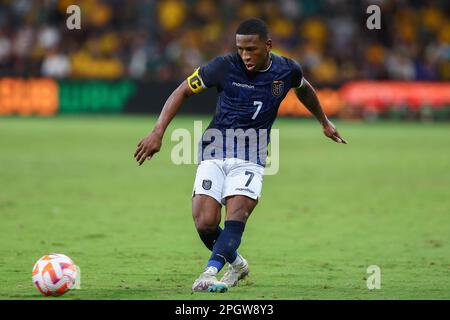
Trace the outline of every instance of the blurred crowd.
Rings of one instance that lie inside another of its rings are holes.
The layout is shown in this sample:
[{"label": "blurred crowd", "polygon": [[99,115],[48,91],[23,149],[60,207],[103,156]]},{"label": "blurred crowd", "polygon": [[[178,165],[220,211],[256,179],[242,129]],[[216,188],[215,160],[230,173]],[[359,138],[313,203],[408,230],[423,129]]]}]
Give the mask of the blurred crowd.
[{"label": "blurred crowd", "polygon": [[[269,24],[269,31],[274,43],[274,52],[299,60],[309,80],[318,85],[338,85],[349,80],[372,79],[421,80],[450,81],[450,25],[448,0],[368,0],[354,1],[332,0],[222,0],[0,0],[0,76],[47,76],[57,78],[109,79],[128,78],[161,81],[180,81],[197,67],[215,56],[235,51],[234,34],[240,20],[254,16],[264,19]],[[365,24],[369,15],[365,9],[373,3],[381,7],[381,30],[369,30]],[[65,24],[70,15],[65,11],[73,3],[81,8],[81,30],[69,30]]]}]

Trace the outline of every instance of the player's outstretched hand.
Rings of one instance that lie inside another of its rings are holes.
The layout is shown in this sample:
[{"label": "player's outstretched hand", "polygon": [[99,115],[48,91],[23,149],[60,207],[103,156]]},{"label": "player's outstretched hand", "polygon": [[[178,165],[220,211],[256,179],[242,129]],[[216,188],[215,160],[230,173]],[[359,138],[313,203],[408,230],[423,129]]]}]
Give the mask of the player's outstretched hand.
[{"label": "player's outstretched hand", "polygon": [[338,143],[348,144],[347,143],[347,141],[342,138],[336,129],[335,125],[330,121],[328,119],[327,122],[323,124],[323,131],[325,135],[326,136]]},{"label": "player's outstretched hand", "polygon": [[162,136],[153,131],[149,135],[138,143],[137,148],[134,154],[136,161],[141,165],[146,159],[150,160],[152,156],[160,150],[162,143]]}]

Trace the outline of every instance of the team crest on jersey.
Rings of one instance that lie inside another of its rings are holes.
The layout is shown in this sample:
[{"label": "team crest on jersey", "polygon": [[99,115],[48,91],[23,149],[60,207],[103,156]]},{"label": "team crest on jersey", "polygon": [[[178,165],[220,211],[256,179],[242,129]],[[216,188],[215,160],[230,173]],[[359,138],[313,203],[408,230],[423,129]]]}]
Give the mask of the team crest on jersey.
[{"label": "team crest on jersey", "polygon": [[284,82],[280,80],[274,80],[272,84],[272,94],[276,97],[278,97],[282,95],[284,87]]},{"label": "team crest on jersey", "polygon": [[210,180],[203,180],[202,185],[203,189],[206,190],[210,190],[212,185],[212,181]]}]

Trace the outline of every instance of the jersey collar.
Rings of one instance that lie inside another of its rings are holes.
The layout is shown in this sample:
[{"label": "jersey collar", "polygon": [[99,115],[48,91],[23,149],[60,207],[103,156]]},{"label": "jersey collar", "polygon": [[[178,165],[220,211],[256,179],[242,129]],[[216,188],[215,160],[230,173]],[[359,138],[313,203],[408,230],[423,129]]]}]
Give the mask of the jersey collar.
[{"label": "jersey collar", "polygon": [[272,55],[271,53],[270,56],[270,63],[268,67],[266,69],[262,70],[258,70],[258,72],[262,72],[260,73],[268,71],[271,67],[273,62]]}]

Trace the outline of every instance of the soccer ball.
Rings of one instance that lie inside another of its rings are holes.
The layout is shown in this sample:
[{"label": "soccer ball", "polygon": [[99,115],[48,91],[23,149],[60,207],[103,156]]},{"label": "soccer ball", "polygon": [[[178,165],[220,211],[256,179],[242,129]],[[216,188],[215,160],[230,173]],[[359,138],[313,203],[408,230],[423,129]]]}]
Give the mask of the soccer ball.
[{"label": "soccer ball", "polygon": [[74,287],[76,282],[79,277],[79,269],[67,255],[51,253],[40,258],[35,264],[32,271],[32,280],[37,289],[46,296],[59,296],[65,293]]}]

